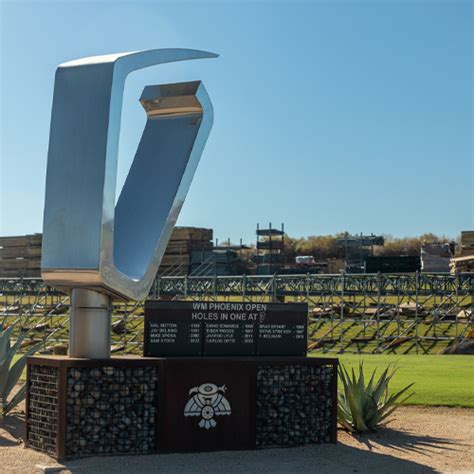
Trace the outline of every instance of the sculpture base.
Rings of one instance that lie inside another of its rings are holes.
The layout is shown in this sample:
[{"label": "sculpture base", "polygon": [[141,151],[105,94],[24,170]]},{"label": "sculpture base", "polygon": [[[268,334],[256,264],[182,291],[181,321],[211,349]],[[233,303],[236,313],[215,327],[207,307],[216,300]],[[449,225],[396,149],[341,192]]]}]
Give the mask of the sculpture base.
[{"label": "sculpture base", "polygon": [[247,449],[279,446],[284,447],[316,443],[336,442],[337,402],[337,359],[292,357],[230,358],[161,358],[121,357],[99,360],[69,358],[64,356],[28,358],[26,415],[27,425],[26,446],[49,454],[59,460],[80,456]]}]

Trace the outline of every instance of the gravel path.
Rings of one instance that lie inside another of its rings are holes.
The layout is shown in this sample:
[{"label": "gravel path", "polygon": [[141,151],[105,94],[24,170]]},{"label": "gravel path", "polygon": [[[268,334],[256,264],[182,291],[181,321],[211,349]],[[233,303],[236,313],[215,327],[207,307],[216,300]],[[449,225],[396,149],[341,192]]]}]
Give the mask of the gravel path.
[{"label": "gravel path", "polygon": [[[368,436],[354,437],[339,430],[339,445],[315,445],[298,448],[235,452],[90,458],[71,461],[64,464],[69,472],[89,474],[98,473],[149,473],[153,472],[172,473],[273,473],[315,472],[319,474],[354,473],[424,473],[441,472],[474,473],[474,409],[411,407],[401,407],[396,414],[396,419],[380,432]],[[46,455],[27,449],[15,439],[23,436],[23,420],[20,413],[7,417],[6,426],[7,430],[0,428],[0,473],[12,473],[25,474],[39,472],[34,466],[40,464],[52,466],[57,463]]]}]

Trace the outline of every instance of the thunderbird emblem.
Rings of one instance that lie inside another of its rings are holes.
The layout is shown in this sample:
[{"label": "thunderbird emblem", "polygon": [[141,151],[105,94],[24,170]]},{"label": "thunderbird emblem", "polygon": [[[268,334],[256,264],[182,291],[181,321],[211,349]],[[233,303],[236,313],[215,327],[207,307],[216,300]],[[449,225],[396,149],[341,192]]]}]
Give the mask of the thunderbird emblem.
[{"label": "thunderbird emblem", "polygon": [[184,409],[184,417],[196,416],[200,417],[199,427],[207,430],[216,426],[215,416],[227,415],[231,415],[231,407],[224,395],[226,389],[225,385],[220,387],[211,383],[205,383],[190,389],[188,394],[193,396],[188,401]]}]

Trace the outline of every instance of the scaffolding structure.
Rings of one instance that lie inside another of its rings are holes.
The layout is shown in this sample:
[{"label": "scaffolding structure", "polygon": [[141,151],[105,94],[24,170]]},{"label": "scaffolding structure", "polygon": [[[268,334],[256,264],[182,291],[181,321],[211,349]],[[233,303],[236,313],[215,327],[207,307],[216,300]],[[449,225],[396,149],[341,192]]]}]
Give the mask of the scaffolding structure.
[{"label": "scaffolding structure", "polygon": [[[241,276],[223,277],[158,277],[150,293],[150,298],[172,300],[235,300],[271,302],[306,302],[309,306],[309,349],[325,352],[374,353],[436,353],[455,342],[474,335],[474,274],[443,275],[418,273],[412,274],[372,274]],[[0,326],[14,325],[17,331],[28,332],[32,344],[43,340],[45,349],[68,340],[68,323],[69,297],[48,287],[36,279],[0,279]],[[114,308],[112,322],[113,352],[140,353],[143,339],[143,302],[116,302]]]},{"label": "scaffolding structure", "polygon": [[251,250],[249,246],[243,244],[242,237],[239,245],[231,244],[230,237],[224,245],[220,244],[216,237],[216,241],[211,251],[203,252],[193,252],[191,260],[191,270],[189,275],[194,277],[209,276],[221,276],[247,273],[247,267],[242,257],[242,252],[246,250]]},{"label": "scaffolding structure", "polygon": [[349,235],[347,232],[343,237],[337,240],[337,244],[345,249],[345,271],[348,273],[365,273],[366,270],[365,265],[366,258],[373,255],[373,247],[377,245],[384,245],[384,236],[366,235],[361,234],[359,235]]},{"label": "scaffolding structure", "polygon": [[281,224],[281,230],[272,227],[271,221],[268,228],[264,229],[260,228],[258,222],[256,233],[257,237],[256,246],[256,253],[254,260],[257,266],[256,271],[257,275],[275,275],[283,267],[284,261],[284,234],[284,223]]}]

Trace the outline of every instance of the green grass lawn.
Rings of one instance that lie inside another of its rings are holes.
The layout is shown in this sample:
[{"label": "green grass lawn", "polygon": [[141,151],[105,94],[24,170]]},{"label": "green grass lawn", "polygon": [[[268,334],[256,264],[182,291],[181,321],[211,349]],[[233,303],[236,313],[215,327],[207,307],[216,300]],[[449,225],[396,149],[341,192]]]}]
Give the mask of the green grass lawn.
[{"label": "green grass lawn", "polygon": [[[358,369],[359,360],[364,362],[364,374],[370,375],[375,368],[379,374],[390,364],[397,366],[397,371],[389,386],[391,391],[398,390],[413,382],[416,384],[410,389],[416,393],[404,404],[411,405],[417,405],[474,407],[474,357],[466,355],[373,355],[344,354],[336,356],[345,367]],[[314,353],[310,357],[327,357],[327,355]],[[22,380],[26,380],[26,368],[22,375]]]},{"label": "green grass lawn", "polygon": [[[394,364],[398,369],[389,386],[392,391],[398,390],[411,383],[416,382],[412,389],[416,393],[404,404],[411,405],[418,405],[474,407],[474,357],[466,355],[373,355],[344,354],[336,356],[345,367],[358,369],[359,360],[364,362],[364,374],[370,375],[375,368],[379,374],[390,364]],[[323,357],[326,355],[314,353],[311,357]]]}]

